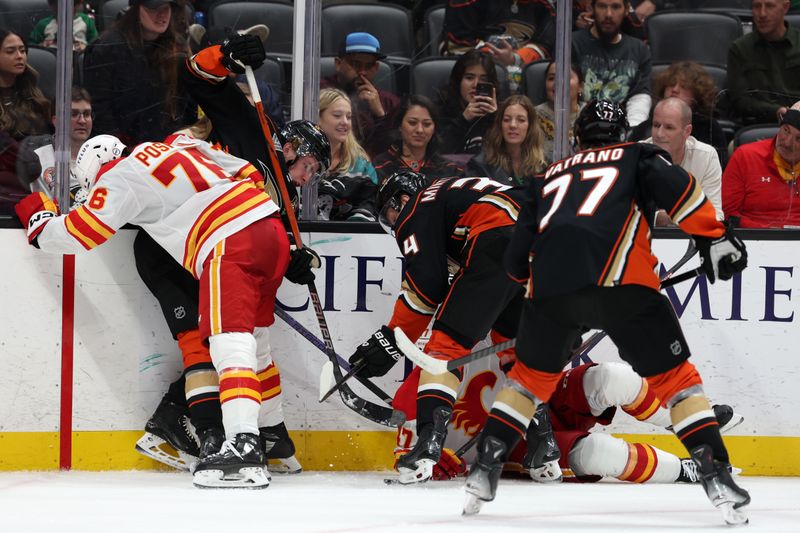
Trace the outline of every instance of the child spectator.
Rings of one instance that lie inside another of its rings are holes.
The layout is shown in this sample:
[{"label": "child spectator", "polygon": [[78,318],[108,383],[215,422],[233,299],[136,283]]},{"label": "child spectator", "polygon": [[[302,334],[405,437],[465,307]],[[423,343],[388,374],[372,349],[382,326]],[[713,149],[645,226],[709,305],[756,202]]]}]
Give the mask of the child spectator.
[{"label": "child spectator", "polygon": [[[74,0],[73,39],[73,50],[77,52],[83,51],[87,45],[97,38],[97,30],[94,21],[82,10],[83,0]],[[31,43],[47,47],[55,47],[57,42],[57,30],[58,26],[56,18],[57,12],[57,0],[47,0],[53,15],[44,18],[37,23],[30,35],[30,39]]]}]

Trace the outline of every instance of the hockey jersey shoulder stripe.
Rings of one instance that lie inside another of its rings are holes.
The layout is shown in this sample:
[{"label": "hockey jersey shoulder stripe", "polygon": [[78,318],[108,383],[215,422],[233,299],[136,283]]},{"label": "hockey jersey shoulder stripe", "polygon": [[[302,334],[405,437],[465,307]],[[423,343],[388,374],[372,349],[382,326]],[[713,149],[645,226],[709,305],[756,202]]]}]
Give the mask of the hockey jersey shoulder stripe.
[{"label": "hockey jersey shoulder stripe", "polygon": [[272,202],[269,196],[256,188],[252,182],[241,182],[207,206],[197,218],[188,234],[185,246],[183,266],[191,272],[196,273],[199,252],[214,233],[229,222],[258,207]]},{"label": "hockey jersey shoulder stripe", "polygon": [[81,206],[68,214],[65,220],[65,226],[68,233],[74,238],[81,243],[83,247],[89,250],[102,244],[115,234],[115,231],[104,223],[85,206]]},{"label": "hockey jersey shoulder stripe", "polygon": [[678,224],[698,208],[705,201],[705,197],[700,186],[696,180],[692,178],[683,194],[676,204],[668,214]]}]

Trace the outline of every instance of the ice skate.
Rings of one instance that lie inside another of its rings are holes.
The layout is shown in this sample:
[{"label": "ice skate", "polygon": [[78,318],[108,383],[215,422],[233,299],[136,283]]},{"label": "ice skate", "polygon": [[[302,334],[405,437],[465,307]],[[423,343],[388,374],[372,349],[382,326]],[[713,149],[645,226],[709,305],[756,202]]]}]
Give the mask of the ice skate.
[{"label": "ice skate", "polygon": [[224,441],[219,452],[210,455],[200,460],[194,472],[194,485],[199,488],[238,488],[261,489],[265,488],[269,485],[270,479],[269,474],[266,468],[264,453],[258,436],[246,433],[239,433],[231,440]]},{"label": "ice skate", "polygon": [[674,481],[681,483],[698,483],[700,480],[700,475],[697,469],[697,466],[693,459],[689,458],[680,458],[681,468],[678,478]]},{"label": "ice skate", "polygon": [[523,462],[523,467],[527,470],[534,481],[547,483],[561,481],[562,473],[559,463],[561,454],[555,439],[549,415],[549,410],[546,404],[541,404],[537,409],[533,419],[529,425],[526,436],[527,444],[527,452]]},{"label": "ice skate", "polygon": [[199,444],[189,421],[188,412],[185,407],[165,398],[161,402],[145,426],[145,433],[137,442],[135,447],[140,453],[169,466],[181,470],[188,471],[192,463],[196,461],[199,454]]},{"label": "ice skate", "polygon": [[495,437],[487,436],[479,446],[478,453],[475,463],[470,467],[465,487],[466,493],[466,500],[462,511],[462,515],[473,515],[479,512],[484,502],[492,501],[495,497],[498,483],[503,467],[503,458],[506,452],[506,445]]},{"label": "ice skate", "polygon": [[743,422],[743,416],[735,412],[731,406],[724,404],[719,404],[711,406],[717,419],[719,426],[720,433],[726,433]]},{"label": "ice skate", "polygon": [[301,465],[295,456],[295,446],[283,422],[275,426],[259,428],[261,441],[268,464],[269,473],[290,474],[294,474],[299,473],[303,470]]},{"label": "ice skate", "polygon": [[710,445],[701,445],[690,451],[698,470],[700,481],[709,499],[714,506],[721,510],[726,523],[731,525],[747,524],[749,520],[742,509],[750,503],[750,496],[745,490],[736,485],[731,476],[728,464],[715,461]]},{"label": "ice skate", "polygon": [[398,482],[402,484],[410,484],[428,481],[432,476],[434,465],[439,461],[447,432],[447,427],[452,411],[451,407],[440,406],[433,411],[433,423],[424,425],[419,431],[417,442],[411,450],[397,461],[396,468],[400,474]]}]

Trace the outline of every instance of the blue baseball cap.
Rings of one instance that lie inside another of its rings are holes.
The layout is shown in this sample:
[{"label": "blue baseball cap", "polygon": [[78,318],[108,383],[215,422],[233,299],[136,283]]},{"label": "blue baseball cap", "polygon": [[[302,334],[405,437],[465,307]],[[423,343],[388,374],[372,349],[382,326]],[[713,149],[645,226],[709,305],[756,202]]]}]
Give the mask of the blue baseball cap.
[{"label": "blue baseball cap", "polygon": [[355,32],[347,35],[340,50],[339,56],[341,57],[345,55],[357,53],[363,53],[372,55],[379,59],[387,57],[380,52],[380,44],[377,38],[370,33],[362,32]]}]

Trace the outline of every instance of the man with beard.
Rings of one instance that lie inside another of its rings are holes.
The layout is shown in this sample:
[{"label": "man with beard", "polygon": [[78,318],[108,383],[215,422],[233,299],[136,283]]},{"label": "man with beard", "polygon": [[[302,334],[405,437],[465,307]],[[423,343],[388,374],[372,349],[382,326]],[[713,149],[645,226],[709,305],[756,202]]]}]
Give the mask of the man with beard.
[{"label": "man with beard", "polygon": [[573,37],[573,59],[580,67],[584,80],[583,101],[602,100],[611,101],[624,106],[631,128],[647,119],[651,105],[650,87],[651,55],[647,46],[642,42],[621,32],[623,22],[630,9],[630,0],[592,0],[593,22],[591,27],[576,32]]},{"label": "man with beard", "polygon": [[374,79],[378,71],[378,60],[386,57],[380,50],[380,44],[377,38],[367,32],[355,32],[347,35],[335,60],[336,73],[321,80],[320,88],[338,88],[349,96],[354,106],[354,135],[371,157],[388,150],[390,143],[390,133],[396,129],[400,100],[398,96],[374,86]]}]

